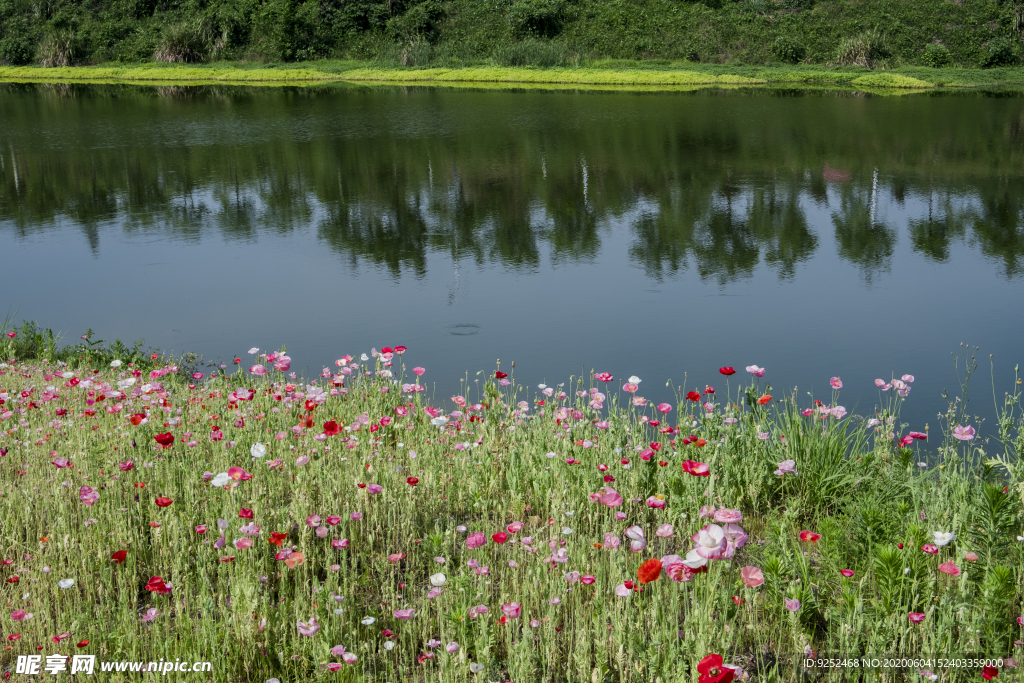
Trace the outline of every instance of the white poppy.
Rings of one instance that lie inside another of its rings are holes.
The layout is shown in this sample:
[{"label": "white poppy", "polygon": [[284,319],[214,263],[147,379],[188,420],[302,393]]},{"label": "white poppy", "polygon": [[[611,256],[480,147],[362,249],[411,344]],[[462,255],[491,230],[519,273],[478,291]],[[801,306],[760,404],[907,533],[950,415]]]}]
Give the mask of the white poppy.
[{"label": "white poppy", "polygon": [[232,481],[231,477],[225,472],[221,472],[214,477],[211,481],[211,484],[216,487],[222,487]]},{"label": "white poppy", "polygon": [[250,452],[253,458],[261,458],[266,454],[267,450],[266,446],[261,443],[256,442],[251,448]]},{"label": "white poppy", "polygon": [[437,573],[430,576],[429,579],[432,586],[438,587],[443,586],[446,582],[446,575],[442,573]]},{"label": "white poppy", "polygon": [[954,540],[956,536],[954,532],[933,532],[933,539],[934,544],[941,547],[947,545]]},{"label": "white poppy", "polygon": [[367,616],[362,619],[360,623],[367,626],[374,624],[377,620],[375,618],[371,616]]},{"label": "white poppy", "polygon": [[58,586],[62,589],[68,589],[75,585],[75,580],[71,578],[65,578],[67,579],[62,579],[58,581]]},{"label": "white poppy", "polygon": [[110,367],[115,368],[119,367],[122,365],[122,361],[118,359],[116,359],[112,361],[111,360]]},{"label": "white poppy", "polygon": [[641,383],[642,380],[638,377],[634,375],[629,377],[628,382],[632,384],[637,384]]}]

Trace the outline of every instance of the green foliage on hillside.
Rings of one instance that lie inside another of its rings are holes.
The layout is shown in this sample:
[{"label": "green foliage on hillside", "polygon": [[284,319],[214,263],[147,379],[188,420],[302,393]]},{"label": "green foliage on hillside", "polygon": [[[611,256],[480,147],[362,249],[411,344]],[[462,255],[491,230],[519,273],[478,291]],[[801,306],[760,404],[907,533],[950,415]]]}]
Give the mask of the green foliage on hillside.
[{"label": "green foliage on hillside", "polygon": [[1024,56],[1024,5],[1008,0],[858,0],[409,0],[19,0],[0,0],[0,63],[57,66],[92,63],[157,61],[195,63],[218,60],[299,61],[327,58],[371,59],[390,65],[455,67],[470,64],[576,66],[602,59],[666,59],[710,63],[780,64],[786,63],[843,64],[885,69],[901,65],[992,67],[1019,64]]}]

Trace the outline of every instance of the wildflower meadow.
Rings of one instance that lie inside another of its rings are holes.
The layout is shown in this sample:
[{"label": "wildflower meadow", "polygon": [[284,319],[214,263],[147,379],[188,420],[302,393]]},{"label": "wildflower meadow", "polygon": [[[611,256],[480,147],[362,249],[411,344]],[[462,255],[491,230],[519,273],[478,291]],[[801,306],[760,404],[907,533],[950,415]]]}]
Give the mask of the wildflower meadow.
[{"label": "wildflower meadow", "polygon": [[[92,341],[60,348],[38,332],[5,329],[0,341],[0,565],[4,680],[30,680],[16,669],[19,656],[41,655],[43,664],[85,652],[102,660],[211,662],[209,673],[173,673],[173,680],[264,681],[694,682],[830,680],[1015,680],[1024,642],[1021,573],[1024,557],[1021,383],[999,400],[996,422],[979,424],[962,396],[945,398],[936,425],[904,425],[899,414],[906,401],[944,399],[914,394],[911,374],[880,377],[875,412],[857,416],[843,408],[843,380],[834,376],[831,395],[816,397],[777,389],[769,367],[690,368],[693,385],[674,387],[675,401],[655,404],[643,395],[659,378],[619,377],[600,370],[550,386],[522,386],[506,363],[464,378],[461,395],[429,397],[429,361],[400,346],[339,354],[316,378],[295,375],[287,351],[252,349],[220,367]],[[140,680],[140,673],[97,673],[100,681]]]}]

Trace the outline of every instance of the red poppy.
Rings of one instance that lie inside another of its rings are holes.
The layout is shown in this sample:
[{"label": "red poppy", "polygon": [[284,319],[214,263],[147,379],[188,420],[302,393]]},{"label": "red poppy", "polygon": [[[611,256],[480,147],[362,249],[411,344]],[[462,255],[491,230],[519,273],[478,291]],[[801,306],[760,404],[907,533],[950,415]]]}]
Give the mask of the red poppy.
[{"label": "red poppy", "polygon": [[171,589],[167,587],[162,578],[158,576],[153,576],[145,586],[145,589],[155,593],[163,594],[169,592]]},{"label": "red poppy", "polygon": [[800,532],[799,537],[802,541],[807,542],[817,542],[821,537],[820,535],[811,531],[805,530]]},{"label": "red poppy", "polygon": [[241,508],[239,514],[239,518],[248,519],[253,519],[254,516],[253,509]]},{"label": "red poppy", "polygon": [[171,446],[174,442],[174,438],[173,434],[169,433],[161,433],[154,436],[154,440],[165,449]]},{"label": "red poppy", "polygon": [[735,604],[738,605],[742,605],[744,601],[743,600],[743,599],[738,596],[733,596],[732,598]]},{"label": "red poppy", "polygon": [[736,373],[733,367],[729,366],[719,368],[719,373],[726,376],[730,376]]},{"label": "red poppy", "polygon": [[402,355],[407,349],[408,348],[402,345],[399,345],[394,348],[394,352],[398,354],[398,355]]},{"label": "red poppy", "polygon": [[662,569],[662,563],[660,559],[654,558],[650,558],[642,563],[638,569],[638,580],[640,584],[647,584],[657,580],[660,576]]},{"label": "red poppy", "polygon": [[143,482],[137,482],[132,485],[136,488],[143,488],[147,485]]},{"label": "red poppy", "polygon": [[310,412],[312,412],[317,407],[317,403],[313,401],[309,400],[305,400],[305,409]]},{"label": "red poppy", "polygon": [[998,678],[999,673],[997,668],[992,666],[987,665],[983,667],[981,674],[985,680],[991,680],[994,678]]},{"label": "red poppy", "polygon": [[76,647],[81,648],[87,647],[89,643],[89,639],[83,639],[76,644]]},{"label": "red poppy", "polygon": [[384,354],[389,353],[393,353],[393,349],[390,347],[385,346],[381,349],[381,353]]},{"label": "red poppy", "polygon": [[155,499],[155,504],[160,507],[166,507],[170,506],[173,502],[173,500],[167,497],[159,497]]},{"label": "red poppy", "polygon": [[730,683],[734,677],[734,670],[723,667],[723,660],[721,656],[716,654],[709,654],[698,663],[699,683]]},{"label": "red poppy", "polygon": [[757,403],[761,405],[765,405],[766,404],[772,399],[771,395],[766,394],[761,397],[757,399]]},{"label": "red poppy", "polygon": [[504,532],[498,532],[492,535],[492,540],[496,543],[500,544],[506,542],[508,538],[508,534]]},{"label": "red poppy", "polygon": [[687,393],[687,398],[692,401],[696,402],[700,401],[701,395],[695,391],[691,391]]},{"label": "red poppy", "polygon": [[141,424],[143,420],[147,417],[145,413],[138,413],[134,414],[130,417],[130,421],[132,425],[137,426]]},{"label": "red poppy", "polygon": [[844,570],[840,570],[841,575],[847,578],[851,578],[853,577],[855,573],[853,570],[847,569],[842,569]]},{"label": "red poppy", "polygon": [[17,584],[20,580],[20,578],[16,576],[13,576],[9,578],[8,577],[7,582],[13,584]]},{"label": "red poppy", "polygon": [[495,378],[500,379],[507,378],[507,373],[499,371],[496,371],[495,376]]},{"label": "red poppy", "polygon": [[121,564],[126,558],[127,554],[127,550],[120,550],[112,553],[111,559],[117,564]]},{"label": "red poppy", "polygon": [[12,634],[8,635],[7,640],[13,642],[18,640],[22,637],[20,633],[16,634]]},{"label": "red poppy", "polygon": [[332,420],[324,423],[323,427],[324,431],[323,433],[328,436],[333,436],[338,434],[341,432],[341,428],[337,422]]},{"label": "red poppy", "polygon": [[270,536],[269,543],[273,544],[279,547],[283,545],[284,540],[287,538],[288,534],[279,532],[271,532]]},{"label": "red poppy", "polygon": [[419,479],[416,477],[408,477],[407,480],[407,484],[412,485],[410,486],[415,486],[419,483]]}]

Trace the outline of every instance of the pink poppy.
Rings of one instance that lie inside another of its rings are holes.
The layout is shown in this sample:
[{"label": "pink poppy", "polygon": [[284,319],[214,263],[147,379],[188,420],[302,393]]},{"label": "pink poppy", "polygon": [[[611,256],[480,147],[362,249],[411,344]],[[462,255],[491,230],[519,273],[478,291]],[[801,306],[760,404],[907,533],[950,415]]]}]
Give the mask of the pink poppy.
[{"label": "pink poppy", "polygon": [[853,577],[855,573],[853,570],[847,569],[843,569],[839,571],[841,575],[847,578],[851,578]]},{"label": "pink poppy", "polygon": [[921,547],[922,551],[928,554],[938,554],[938,548],[931,544],[926,544]]},{"label": "pink poppy", "polygon": [[926,615],[923,613],[912,613],[914,612],[908,614],[908,617],[911,623],[918,624],[924,620]]},{"label": "pink poppy", "polygon": [[762,570],[753,566],[746,566],[741,569],[741,578],[745,586],[752,588],[758,587],[764,583],[764,576]]},{"label": "pink poppy", "polygon": [[302,636],[311,637],[319,631],[321,627],[315,616],[314,616],[309,619],[308,623],[301,622],[297,622],[298,631]]},{"label": "pink poppy", "polygon": [[472,549],[482,547],[486,542],[486,537],[481,531],[467,536],[466,543],[467,548]]},{"label": "pink poppy", "polygon": [[944,563],[939,565],[938,569],[942,572],[949,575],[954,576],[959,576],[961,572],[960,568],[951,560]]},{"label": "pink poppy", "polygon": [[510,603],[502,604],[501,609],[504,614],[510,618],[518,618],[521,613],[521,603],[517,602],[512,602]]},{"label": "pink poppy", "polygon": [[400,609],[393,612],[395,618],[401,620],[408,620],[412,618],[415,613],[415,609]]},{"label": "pink poppy", "polygon": [[740,510],[736,509],[721,508],[714,512],[713,517],[715,522],[721,524],[729,523],[736,524],[742,522],[743,516]]}]

